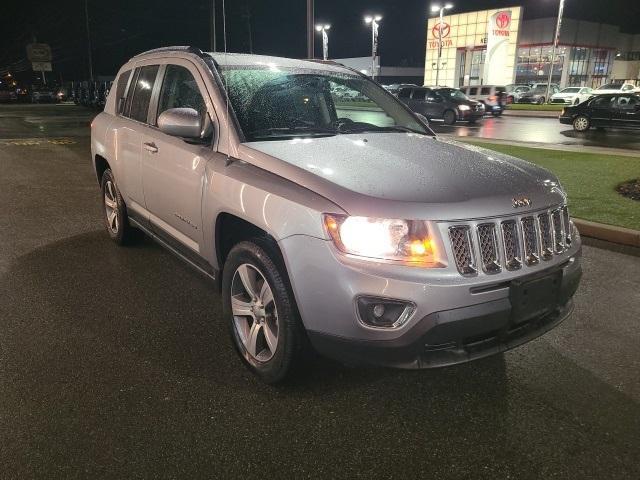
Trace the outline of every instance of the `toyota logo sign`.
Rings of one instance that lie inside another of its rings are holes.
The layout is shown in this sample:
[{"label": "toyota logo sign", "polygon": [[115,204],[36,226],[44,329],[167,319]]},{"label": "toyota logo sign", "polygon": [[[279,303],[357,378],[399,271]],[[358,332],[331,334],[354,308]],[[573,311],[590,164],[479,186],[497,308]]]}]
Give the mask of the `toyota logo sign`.
[{"label": "toyota logo sign", "polygon": [[504,29],[508,27],[511,21],[511,15],[507,12],[501,12],[496,16],[495,23],[496,21],[496,26],[501,29]]},{"label": "toyota logo sign", "polygon": [[441,22],[437,22],[434,26],[432,30],[433,37],[436,38],[440,38],[439,35],[440,25],[441,27],[441,37],[444,38],[450,35],[451,29],[450,25],[445,22],[439,23]]}]

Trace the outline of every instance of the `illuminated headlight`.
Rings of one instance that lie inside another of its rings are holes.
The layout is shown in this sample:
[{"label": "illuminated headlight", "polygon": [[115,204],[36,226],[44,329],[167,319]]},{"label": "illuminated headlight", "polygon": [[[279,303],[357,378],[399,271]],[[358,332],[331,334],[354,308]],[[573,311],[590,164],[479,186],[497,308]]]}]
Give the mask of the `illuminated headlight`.
[{"label": "illuminated headlight", "polygon": [[470,110],[470,106],[466,105],[459,105],[458,107],[460,111],[466,111]]},{"label": "illuminated headlight", "polygon": [[429,235],[427,223],[423,221],[344,216],[345,215],[325,214],[324,219],[325,226],[335,245],[343,253],[375,259],[388,260],[435,266],[436,262],[433,239]]}]

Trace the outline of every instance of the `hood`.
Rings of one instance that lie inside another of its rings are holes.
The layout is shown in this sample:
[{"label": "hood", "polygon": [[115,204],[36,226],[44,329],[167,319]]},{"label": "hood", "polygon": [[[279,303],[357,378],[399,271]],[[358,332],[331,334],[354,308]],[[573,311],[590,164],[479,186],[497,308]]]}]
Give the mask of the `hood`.
[{"label": "hood", "polygon": [[352,215],[441,220],[479,218],[514,213],[513,198],[523,196],[532,200],[532,205],[516,211],[536,210],[561,203],[565,198],[556,177],[546,170],[522,160],[478,147],[439,138],[409,133],[342,134],[330,137],[254,142],[242,144],[249,161],[304,186],[332,201]]},{"label": "hood", "polygon": [[569,92],[563,93],[559,92],[552,95],[552,98],[566,98],[578,96],[580,94],[577,92],[572,92],[574,93]]}]

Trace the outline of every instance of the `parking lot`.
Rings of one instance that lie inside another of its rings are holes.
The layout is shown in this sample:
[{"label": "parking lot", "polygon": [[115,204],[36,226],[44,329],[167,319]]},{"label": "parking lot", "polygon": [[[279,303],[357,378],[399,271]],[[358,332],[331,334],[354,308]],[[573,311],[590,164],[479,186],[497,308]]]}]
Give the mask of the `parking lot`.
[{"label": "parking lot", "polygon": [[573,316],[543,337],[504,355],[452,368],[416,371],[350,368],[318,358],[308,365],[308,374],[291,385],[275,388],[263,385],[249,374],[233,351],[221,313],[220,298],[206,279],[148,239],[125,249],[114,245],[103,230],[98,188],[90,162],[88,128],[93,113],[72,105],[0,106],[0,241],[0,461],[3,478],[193,478],[197,477],[386,478],[407,476],[411,478],[640,479],[640,325],[640,255],[635,251],[592,243],[584,246],[584,275]]}]

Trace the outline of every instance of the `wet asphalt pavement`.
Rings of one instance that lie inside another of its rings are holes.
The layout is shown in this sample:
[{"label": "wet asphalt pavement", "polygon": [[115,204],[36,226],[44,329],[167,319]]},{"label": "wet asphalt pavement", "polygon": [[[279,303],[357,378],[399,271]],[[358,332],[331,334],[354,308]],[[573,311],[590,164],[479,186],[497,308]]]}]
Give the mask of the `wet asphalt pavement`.
[{"label": "wet asphalt pavement", "polygon": [[74,106],[0,107],[0,284],[0,478],[335,478],[640,479],[640,256],[584,246],[584,279],[577,294],[575,314],[547,335],[502,356],[446,369],[412,372],[375,369],[353,369],[317,358],[308,367],[308,374],[289,386],[276,388],[260,385],[235,357],[220,312],[220,299],[208,281],[148,239],[125,249],[111,243],[102,227],[98,190],[89,160],[88,113]]}]

